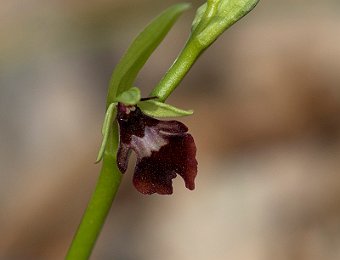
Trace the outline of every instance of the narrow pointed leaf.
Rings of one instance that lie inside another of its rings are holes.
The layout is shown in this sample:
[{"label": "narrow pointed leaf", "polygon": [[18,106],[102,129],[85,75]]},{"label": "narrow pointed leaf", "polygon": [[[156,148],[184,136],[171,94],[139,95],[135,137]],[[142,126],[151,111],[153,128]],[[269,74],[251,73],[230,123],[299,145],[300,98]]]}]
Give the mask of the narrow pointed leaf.
[{"label": "narrow pointed leaf", "polygon": [[149,100],[138,103],[138,105],[144,113],[150,116],[155,117],[178,117],[191,115],[193,114],[193,110],[186,110],[180,109],[165,103],[153,100]]},{"label": "narrow pointed leaf", "polygon": [[139,89],[135,87],[133,87],[125,91],[118,96],[116,97],[116,101],[119,102],[120,102],[126,105],[133,105],[137,104],[140,100],[141,98],[141,94]]},{"label": "narrow pointed leaf", "polygon": [[137,37],[133,42],[125,54],[117,65],[113,73],[110,81],[107,105],[114,101],[115,97],[131,87],[138,73],[152,53],[164,38],[171,28],[181,13],[188,9],[190,5],[186,3],[177,4],[167,9],[150,23]]}]

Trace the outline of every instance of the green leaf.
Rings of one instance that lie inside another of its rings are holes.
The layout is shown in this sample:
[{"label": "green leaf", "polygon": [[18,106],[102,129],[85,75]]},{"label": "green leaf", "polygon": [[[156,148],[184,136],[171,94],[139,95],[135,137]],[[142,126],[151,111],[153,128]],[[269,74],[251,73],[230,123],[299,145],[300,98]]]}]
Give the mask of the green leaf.
[{"label": "green leaf", "polygon": [[118,96],[116,97],[115,101],[120,102],[126,105],[135,105],[139,102],[141,98],[141,94],[139,89],[137,87],[133,87],[125,91]]},{"label": "green leaf", "polygon": [[206,47],[216,40],[218,36],[252,10],[257,4],[260,0],[211,0],[199,7],[198,9],[192,25],[192,30],[193,36],[196,36],[197,40],[201,45]]},{"label": "green leaf", "polygon": [[96,163],[100,162],[103,156],[106,146],[110,131],[113,120],[111,119],[115,118],[116,114],[116,109],[117,103],[111,103],[108,108],[106,112],[104,121],[102,129],[102,132],[103,138],[99,152],[95,163]]},{"label": "green leaf", "polygon": [[107,106],[116,99],[115,97],[128,89],[132,87],[134,81],[138,73],[152,53],[164,38],[171,28],[181,13],[188,9],[190,5],[186,3],[177,4],[167,9],[150,23],[137,37],[133,42],[125,54],[117,65],[111,77],[108,95]]},{"label": "green leaf", "polygon": [[165,103],[154,100],[146,100],[148,101],[143,101],[138,103],[138,105],[144,113],[150,116],[155,117],[176,117],[192,115],[194,111],[190,110],[183,110],[170,105]]}]

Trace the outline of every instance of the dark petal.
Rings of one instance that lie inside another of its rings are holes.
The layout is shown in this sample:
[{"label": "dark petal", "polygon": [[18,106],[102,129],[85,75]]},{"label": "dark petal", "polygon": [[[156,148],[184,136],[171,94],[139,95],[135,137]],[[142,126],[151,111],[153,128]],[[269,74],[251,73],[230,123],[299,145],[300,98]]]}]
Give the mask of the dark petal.
[{"label": "dark petal", "polygon": [[184,133],[186,134],[174,135],[169,138],[169,143],[161,148],[158,152],[153,152],[151,156],[149,157],[138,158],[134,176],[133,182],[138,191],[144,194],[151,194],[155,193],[162,194],[172,194],[173,190],[172,183],[172,179],[176,177],[176,173],[180,175],[184,179],[186,187],[192,191],[195,187],[194,180],[197,174],[197,162],[195,158],[196,153],[196,149],[193,138],[190,134]]},{"label": "dark petal", "polygon": [[119,170],[123,173],[125,173],[127,169],[128,165],[128,160],[131,152],[131,148],[126,144],[122,143],[120,143],[117,154],[117,163]]}]

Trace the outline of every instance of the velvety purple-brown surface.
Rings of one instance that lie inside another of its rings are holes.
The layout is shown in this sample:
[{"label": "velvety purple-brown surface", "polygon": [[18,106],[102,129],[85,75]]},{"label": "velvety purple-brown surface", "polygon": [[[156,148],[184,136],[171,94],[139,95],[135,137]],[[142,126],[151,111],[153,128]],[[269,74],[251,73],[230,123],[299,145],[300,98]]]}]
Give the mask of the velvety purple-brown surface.
[{"label": "velvety purple-brown surface", "polygon": [[192,136],[187,132],[188,128],[182,123],[174,120],[168,121],[157,120],[144,114],[137,106],[126,106],[120,103],[118,105],[117,119],[119,126],[120,138],[117,159],[118,167],[123,174],[127,170],[129,156],[132,150],[137,154],[137,161],[133,178],[133,182],[138,191],[144,194],[151,194],[155,193],[162,194],[172,194],[173,190],[172,184],[172,180],[178,174],[184,179],[186,187],[192,191],[195,187],[194,180],[197,174],[196,147]]}]

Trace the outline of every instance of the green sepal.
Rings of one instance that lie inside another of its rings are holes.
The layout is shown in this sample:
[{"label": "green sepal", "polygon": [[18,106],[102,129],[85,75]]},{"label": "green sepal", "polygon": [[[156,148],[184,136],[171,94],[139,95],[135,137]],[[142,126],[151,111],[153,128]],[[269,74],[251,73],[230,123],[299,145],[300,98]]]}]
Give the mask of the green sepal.
[{"label": "green sepal", "polygon": [[149,100],[145,101],[142,101],[138,103],[138,107],[146,114],[152,117],[178,117],[191,115],[193,114],[193,110],[186,110],[180,109],[165,103],[154,100]]},{"label": "green sepal", "polygon": [[126,105],[135,105],[139,102],[141,98],[141,94],[139,89],[137,87],[133,87],[125,91],[115,98],[115,101],[120,102]]},{"label": "green sepal", "polygon": [[97,159],[96,159],[95,163],[99,163],[102,160],[103,156],[106,146],[108,138],[111,128],[111,126],[113,122],[113,118],[117,117],[116,116],[117,108],[116,110],[117,104],[116,102],[110,104],[106,112],[102,129],[103,140],[102,141],[100,149],[98,153]]}]

